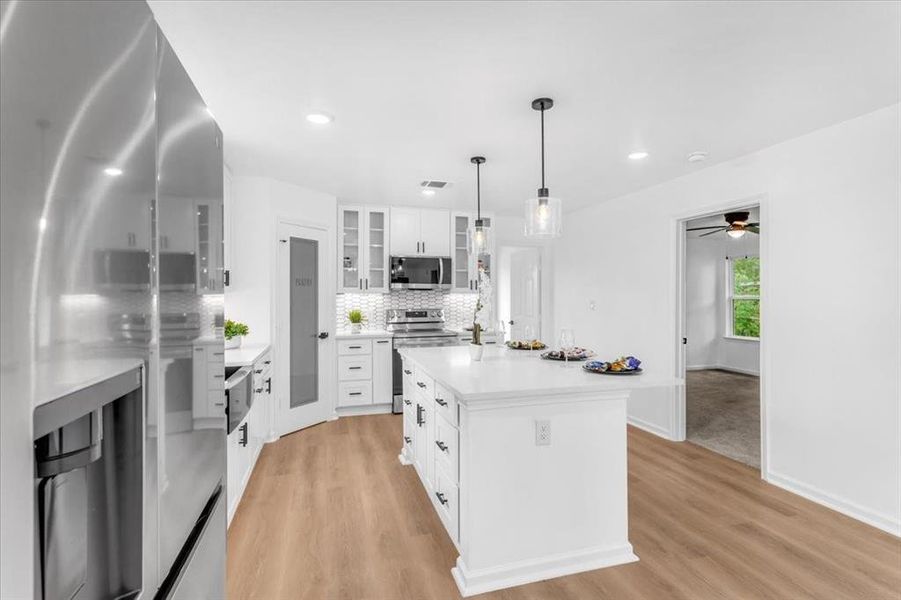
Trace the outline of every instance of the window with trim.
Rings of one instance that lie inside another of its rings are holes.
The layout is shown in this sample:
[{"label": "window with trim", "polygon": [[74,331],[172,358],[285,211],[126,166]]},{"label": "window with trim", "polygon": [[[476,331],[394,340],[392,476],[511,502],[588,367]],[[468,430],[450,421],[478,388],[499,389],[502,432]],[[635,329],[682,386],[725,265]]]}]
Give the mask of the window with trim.
[{"label": "window with trim", "polygon": [[753,256],[728,257],[726,261],[727,265],[727,296],[726,300],[727,314],[727,336],[751,339],[759,339],[760,335],[760,262],[759,257]]}]

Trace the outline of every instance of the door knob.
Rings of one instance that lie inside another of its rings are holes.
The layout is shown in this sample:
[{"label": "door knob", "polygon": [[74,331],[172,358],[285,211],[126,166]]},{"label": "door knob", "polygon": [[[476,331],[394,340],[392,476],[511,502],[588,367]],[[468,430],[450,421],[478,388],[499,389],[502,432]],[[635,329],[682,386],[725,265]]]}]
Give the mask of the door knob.
[{"label": "door knob", "polygon": [[328,332],[322,332],[318,334],[318,338],[320,339],[324,339],[328,338],[329,335]]},{"label": "door knob", "polygon": [[511,325],[515,324],[514,323],[513,319],[512,321],[511,319],[508,323]]}]

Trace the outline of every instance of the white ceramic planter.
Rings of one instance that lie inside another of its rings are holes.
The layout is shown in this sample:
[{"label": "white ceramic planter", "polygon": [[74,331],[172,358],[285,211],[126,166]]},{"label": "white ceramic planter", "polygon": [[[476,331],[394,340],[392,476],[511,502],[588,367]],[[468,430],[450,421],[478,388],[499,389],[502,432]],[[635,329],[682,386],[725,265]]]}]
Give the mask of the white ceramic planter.
[{"label": "white ceramic planter", "polygon": [[361,333],[362,329],[362,324],[360,323],[351,323],[351,333],[358,334],[356,333]]},{"label": "white ceramic planter", "polygon": [[241,347],[242,336],[235,336],[230,339],[226,339],[224,345],[225,349],[235,349]]},{"label": "white ceramic planter", "polygon": [[484,347],[483,345],[469,344],[469,351],[470,357],[472,361],[481,361],[483,353]]}]

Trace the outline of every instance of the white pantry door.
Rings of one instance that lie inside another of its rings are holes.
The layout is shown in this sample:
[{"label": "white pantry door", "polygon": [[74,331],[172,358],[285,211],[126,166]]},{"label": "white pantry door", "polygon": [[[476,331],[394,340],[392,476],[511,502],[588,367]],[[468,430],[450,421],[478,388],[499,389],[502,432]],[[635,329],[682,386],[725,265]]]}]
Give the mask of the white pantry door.
[{"label": "white pantry door", "polygon": [[530,325],[533,338],[540,338],[540,248],[522,248],[513,252],[510,257],[510,340],[524,340],[526,336],[526,327]]},{"label": "white pantry door", "polygon": [[331,384],[328,379],[328,370],[325,366],[332,356],[333,338],[328,334],[335,324],[327,322],[327,303],[334,300],[327,298],[324,278],[334,276],[329,271],[327,257],[329,250],[326,230],[285,223],[278,224],[277,290],[277,325],[276,356],[278,404],[278,421],[276,429],[281,436],[327,420],[330,413]]}]

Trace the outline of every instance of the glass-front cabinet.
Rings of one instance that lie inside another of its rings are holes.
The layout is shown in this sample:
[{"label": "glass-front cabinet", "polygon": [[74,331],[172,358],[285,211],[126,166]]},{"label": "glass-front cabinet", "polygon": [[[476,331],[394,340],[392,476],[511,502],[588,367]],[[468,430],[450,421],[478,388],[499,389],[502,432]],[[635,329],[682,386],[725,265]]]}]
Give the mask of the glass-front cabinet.
[{"label": "glass-front cabinet", "polygon": [[[478,257],[469,252],[467,232],[469,228],[474,222],[476,217],[475,213],[463,212],[454,212],[451,216],[451,236],[453,267],[452,292],[473,292],[477,290],[478,280],[478,263],[480,259],[490,273],[491,256],[493,249],[489,249],[489,253]],[[483,218],[488,224],[491,220],[490,215],[483,213]]]},{"label": "glass-front cabinet", "polygon": [[389,260],[388,256],[389,240],[388,209],[383,207],[343,206],[338,208],[338,292],[365,292],[386,293],[389,288]]}]

